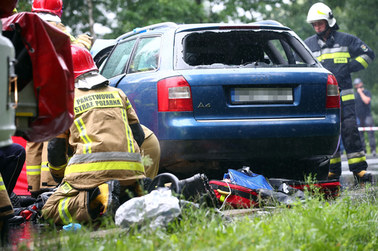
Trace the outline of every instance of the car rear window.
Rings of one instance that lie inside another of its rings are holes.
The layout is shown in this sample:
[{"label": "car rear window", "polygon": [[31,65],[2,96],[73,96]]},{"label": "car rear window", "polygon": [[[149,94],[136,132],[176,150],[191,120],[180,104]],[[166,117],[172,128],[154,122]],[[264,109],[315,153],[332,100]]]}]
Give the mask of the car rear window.
[{"label": "car rear window", "polygon": [[196,67],[206,68],[229,67],[288,67],[309,66],[316,65],[316,62],[309,52],[304,47],[301,41],[289,32],[285,32],[247,30],[242,30],[216,31],[213,30],[209,31],[183,32],[176,34],[176,69],[186,69]]}]

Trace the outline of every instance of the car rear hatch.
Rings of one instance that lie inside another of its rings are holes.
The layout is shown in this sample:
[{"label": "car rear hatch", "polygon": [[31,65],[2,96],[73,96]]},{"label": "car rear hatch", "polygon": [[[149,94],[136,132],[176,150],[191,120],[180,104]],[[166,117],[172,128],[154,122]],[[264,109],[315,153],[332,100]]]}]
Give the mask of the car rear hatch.
[{"label": "car rear hatch", "polygon": [[328,71],[321,67],[294,32],[282,26],[246,26],[205,27],[186,29],[177,32],[175,46],[175,68],[186,80],[191,88],[193,104],[193,113],[196,120],[279,119],[315,119],[324,118],[327,112],[326,105]]}]

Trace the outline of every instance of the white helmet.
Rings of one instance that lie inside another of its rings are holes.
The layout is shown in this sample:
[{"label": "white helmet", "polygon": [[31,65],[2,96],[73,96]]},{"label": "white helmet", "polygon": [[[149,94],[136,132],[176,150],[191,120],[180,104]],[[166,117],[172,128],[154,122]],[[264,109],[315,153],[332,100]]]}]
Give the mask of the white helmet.
[{"label": "white helmet", "polygon": [[312,23],[316,21],[322,20],[326,20],[327,21],[329,26],[333,28],[336,24],[336,20],[333,15],[332,12],[332,11],[328,6],[323,3],[316,3],[312,5],[308,12],[307,19],[307,23]]}]

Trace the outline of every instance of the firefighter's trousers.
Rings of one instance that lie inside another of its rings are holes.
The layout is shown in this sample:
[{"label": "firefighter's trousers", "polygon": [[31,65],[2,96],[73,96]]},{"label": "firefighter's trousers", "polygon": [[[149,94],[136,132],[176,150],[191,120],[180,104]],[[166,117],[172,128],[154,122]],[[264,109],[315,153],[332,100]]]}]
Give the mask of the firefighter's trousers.
[{"label": "firefighter's trousers", "polygon": [[23,147],[18,144],[14,143],[10,145],[0,148],[0,171],[3,178],[4,184],[9,195],[11,194],[17,182],[19,176],[22,170],[25,160],[25,151]]},{"label": "firefighter's trousers", "polygon": [[152,160],[148,163],[144,163],[145,173],[146,173],[146,177],[153,179],[157,174],[159,170],[160,154],[160,145],[158,140],[154,133],[145,138],[144,142],[141,146],[141,150],[142,156],[150,156],[148,157]]},{"label": "firefighter's trousers", "polygon": [[13,214],[13,208],[7,192],[7,190],[4,184],[1,174],[0,175],[0,220],[1,220],[10,216]]},{"label": "firefighter's trousers", "polygon": [[88,191],[84,190],[78,190],[71,187],[68,183],[64,183],[51,195],[42,209],[42,216],[46,219],[52,219],[55,224],[62,225],[68,224],[74,222],[87,222],[91,221],[91,217],[88,211]]},{"label": "firefighter's trousers", "polygon": [[[355,103],[354,99],[343,99],[343,94],[341,97],[342,100],[341,105],[341,136],[344,147],[347,155],[349,170],[356,173],[367,169],[367,165],[366,158],[361,142],[357,125],[355,111]],[[337,152],[331,159],[330,164],[330,172],[340,176],[342,171],[341,168],[341,159],[340,148]]]},{"label": "firefighter's trousers", "polygon": [[54,180],[51,174],[48,166],[47,155],[47,148],[48,142],[27,142],[26,149],[26,166],[27,174],[28,190],[32,193],[39,193],[45,189],[56,187],[58,184]]}]

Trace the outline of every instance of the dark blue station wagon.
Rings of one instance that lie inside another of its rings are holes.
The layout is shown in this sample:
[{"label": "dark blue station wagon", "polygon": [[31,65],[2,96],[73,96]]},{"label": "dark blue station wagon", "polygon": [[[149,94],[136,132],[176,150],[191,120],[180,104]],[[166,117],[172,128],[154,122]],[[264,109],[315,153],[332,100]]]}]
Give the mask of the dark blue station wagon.
[{"label": "dark blue station wagon", "polygon": [[95,60],[100,66],[100,73],[110,80],[110,85],[120,88],[127,94],[139,116],[141,123],[153,130],[161,143],[161,171],[169,171],[181,177],[186,177],[199,171],[219,178],[229,168],[237,169],[245,165],[250,166],[253,171],[271,177],[297,178],[309,173],[316,173],[319,179],[325,178],[328,172],[329,156],[335,152],[339,141],[340,121],[340,110],[338,86],[335,77],[316,60],[300,38],[290,29],[274,21],[262,21],[250,24],[191,24],[179,25],[172,23],[163,23],[136,29],[117,38],[112,45],[97,53],[92,51]]}]

